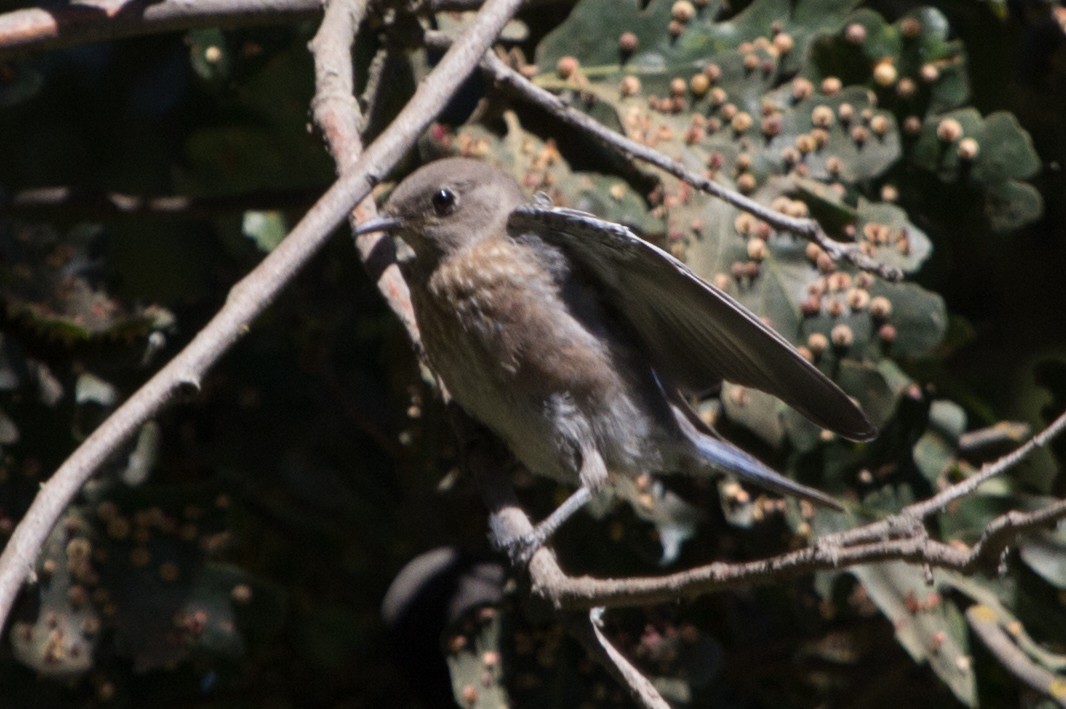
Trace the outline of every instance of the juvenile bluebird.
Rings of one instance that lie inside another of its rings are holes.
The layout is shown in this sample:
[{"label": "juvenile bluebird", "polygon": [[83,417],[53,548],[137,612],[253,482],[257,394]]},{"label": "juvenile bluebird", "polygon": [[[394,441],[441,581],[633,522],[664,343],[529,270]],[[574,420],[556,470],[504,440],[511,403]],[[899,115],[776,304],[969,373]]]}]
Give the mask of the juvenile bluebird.
[{"label": "juvenile bluebird", "polygon": [[[697,276],[679,261],[620,226],[584,213],[528,201],[512,178],[477,160],[454,158],[432,162],[410,175],[395,189],[380,216],[359,225],[356,234],[386,230],[411,248],[401,262],[425,350],[432,366],[457,403],[500,436],[521,463],[531,471],[579,487],[575,509],[613,476],[636,476],[646,472],[680,472],[695,475],[730,474],[764,488],[839,509],[837,500],[778,474],[752,456],[718,437],[690,408],[684,393],[708,391],[723,380],[769,392],[822,426],[852,440],[870,440],[877,430],[853,401],[778,334],[730,296]],[[569,514],[551,518],[552,528]]]}]

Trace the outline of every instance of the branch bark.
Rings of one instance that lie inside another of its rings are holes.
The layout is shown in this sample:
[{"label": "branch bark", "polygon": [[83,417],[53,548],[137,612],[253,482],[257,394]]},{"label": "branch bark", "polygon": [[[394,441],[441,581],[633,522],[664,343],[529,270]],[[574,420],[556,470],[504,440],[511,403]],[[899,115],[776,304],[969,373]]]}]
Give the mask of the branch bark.
[{"label": "branch bark", "polygon": [[669,705],[651,683],[606,637],[597,625],[595,620],[596,610],[574,615],[568,625],[569,633],[579,641],[590,655],[599,661],[618,682],[629,691],[631,697],[642,706],[651,709],[670,709]]},{"label": "branch bark", "polygon": [[1066,707],[1066,683],[1058,676],[1034,663],[1015,643],[1007,631],[1000,623],[995,610],[985,605],[975,605],[966,610],[967,623],[984,645],[1009,672],[1021,682],[1060,707]]},{"label": "branch bark", "polygon": [[199,0],[192,2],[180,0],[83,0],[76,3],[56,3],[0,14],[0,58],[117,38],[205,27],[229,27],[262,24],[282,24],[317,18],[322,12],[321,0]]},{"label": "branch bark", "polygon": [[[208,27],[228,28],[255,25],[283,24],[319,18],[325,4],[320,0],[181,0],[80,0],[75,3],[53,2],[0,14],[0,59],[41,51],[127,37]],[[430,0],[423,5],[425,11],[476,11],[483,4],[482,0]],[[541,4],[557,0],[527,0],[526,4]]]},{"label": "branch bark", "polygon": [[109,219],[120,217],[162,216],[167,217],[199,217],[252,210],[305,209],[311,206],[320,195],[320,191],[304,190],[277,191],[262,190],[236,195],[208,196],[166,195],[147,195],[87,190],[68,187],[42,187],[19,191],[0,203],[0,216],[42,219],[64,216],[76,218]]}]

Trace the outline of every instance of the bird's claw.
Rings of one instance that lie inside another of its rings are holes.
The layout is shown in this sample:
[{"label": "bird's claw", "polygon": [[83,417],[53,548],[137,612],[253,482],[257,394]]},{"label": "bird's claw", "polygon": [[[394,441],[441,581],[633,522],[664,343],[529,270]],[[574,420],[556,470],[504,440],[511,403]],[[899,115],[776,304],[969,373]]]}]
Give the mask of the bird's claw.
[{"label": "bird's claw", "polygon": [[503,541],[500,545],[501,549],[507,554],[513,565],[526,565],[537,551],[543,546],[546,540],[543,535],[535,531]]}]

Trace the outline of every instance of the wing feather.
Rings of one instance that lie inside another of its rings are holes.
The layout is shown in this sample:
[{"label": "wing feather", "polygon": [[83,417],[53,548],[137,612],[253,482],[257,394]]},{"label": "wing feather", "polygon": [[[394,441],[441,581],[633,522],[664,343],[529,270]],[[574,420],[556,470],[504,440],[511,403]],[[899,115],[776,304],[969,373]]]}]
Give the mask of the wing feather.
[{"label": "wing feather", "polygon": [[579,211],[530,205],[514,210],[507,225],[512,234],[532,233],[566,251],[611,293],[611,304],[631,323],[652,357],[657,370],[676,385],[692,391],[705,390],[722,379],[768,392],[795,408],[817,424],[854,440],[870,440],[877,431],[859,407],[836,385],[796,351],[793,346],[732,297],[698,277],[680,261],[621,226]]}]

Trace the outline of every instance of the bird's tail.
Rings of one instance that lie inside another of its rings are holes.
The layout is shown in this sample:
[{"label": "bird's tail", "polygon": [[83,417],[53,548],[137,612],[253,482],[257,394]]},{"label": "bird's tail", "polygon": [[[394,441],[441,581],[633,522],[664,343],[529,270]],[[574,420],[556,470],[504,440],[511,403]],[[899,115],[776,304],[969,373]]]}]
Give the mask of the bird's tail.
[{"label": "bird's tail", "polygon": [[843,505],[831,496],[793,481],[774,471],[754,457],[729,443],[702,432],[692,431],[688,439],[694,443],[700,458],[690,462],[695,472],[706,472],[709,467],[715,472],[731,474],[742,480],[771,491],[804,499],[819,505],[840,511],[844,510]]}]

